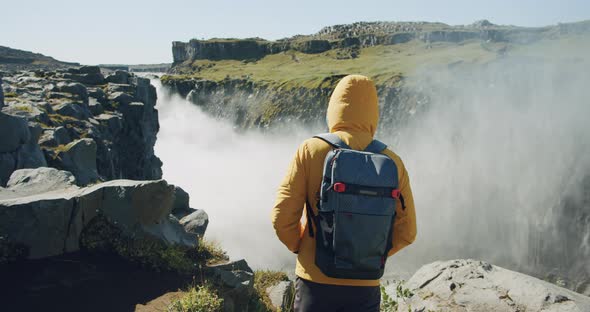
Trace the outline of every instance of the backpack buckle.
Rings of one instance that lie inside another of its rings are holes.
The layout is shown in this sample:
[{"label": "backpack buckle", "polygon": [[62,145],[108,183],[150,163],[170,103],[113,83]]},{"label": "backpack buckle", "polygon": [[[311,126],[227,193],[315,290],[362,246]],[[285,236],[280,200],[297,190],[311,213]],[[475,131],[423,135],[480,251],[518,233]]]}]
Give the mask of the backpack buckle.
[{"label": "backpack buckle", "polygon": [[401,194],[401,191],[398,189],[393,189],[391,193],[391,196],[396,199],[399,199]]},{"label": "backpack buckle", "polygon": [[346,184],[338,182],[333,185],[333,190],[338,193],[342,193],[346,191]]}]

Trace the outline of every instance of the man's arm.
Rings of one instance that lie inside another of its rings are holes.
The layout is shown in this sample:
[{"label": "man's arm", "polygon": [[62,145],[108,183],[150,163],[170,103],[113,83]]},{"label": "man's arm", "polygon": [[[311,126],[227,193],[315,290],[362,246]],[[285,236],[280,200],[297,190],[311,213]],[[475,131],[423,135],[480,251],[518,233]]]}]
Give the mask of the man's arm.
[{"label": "man's arm", "polygon": [[276,201],[272,211],[271,217],[273,226],[278,237],[289,250],[296,253],[299,249],[300,240],[303,230],[302,226],[300,222],[302,215],[304,204],[306,200],[307,181],[306,160],[309,159],[307,149],[305,144],[301,144],[289,166],[287,173],[279,187]]},{"label": "man's arm", "polygon": [[404,199],[405,209],[403,209],[400,201],[396,206],[396,217],[393,230],[393,243],[392,248],[388,253],[388,257],[414,242],[417,232],[416,218],[414,202],[408,174],[406,169],[403,163],[399,157],[395,157],[395,161],[398,167],[399,181],[400,192]]}]

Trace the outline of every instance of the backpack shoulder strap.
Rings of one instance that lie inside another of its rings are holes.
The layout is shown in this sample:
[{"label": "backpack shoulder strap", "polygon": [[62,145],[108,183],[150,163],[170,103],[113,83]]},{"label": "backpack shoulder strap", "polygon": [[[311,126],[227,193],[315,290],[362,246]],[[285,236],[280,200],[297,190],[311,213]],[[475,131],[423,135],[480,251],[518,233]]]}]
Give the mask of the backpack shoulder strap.
[{"label": "backpack shoulder strap", "polygon": [[314,137],[322,140],[331,145],[332,147],[337,148],[347,149],[351,149],[339,136],[333,133],[322,133],[324,134],[319,134],[315,136]]},{"label": "backpack shoulder strap", "polygon": [[373,140],[365,149],[366,152],[376,153],[375,154],[383,152],[387,147],[387,145],[378,140]]}]

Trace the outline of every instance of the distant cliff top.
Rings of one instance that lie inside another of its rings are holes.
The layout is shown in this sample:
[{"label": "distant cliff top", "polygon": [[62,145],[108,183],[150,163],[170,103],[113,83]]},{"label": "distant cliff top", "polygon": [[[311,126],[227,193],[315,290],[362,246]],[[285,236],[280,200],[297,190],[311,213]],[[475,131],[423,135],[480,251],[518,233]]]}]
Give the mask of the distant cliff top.
[{"label": "distant cliff top", "polygon": [[505,42],[526,44],[540,40],[571,34],[581,34],[590,33],[590,21],[586,21],[541,27],[525,27],[497,25],[487,20],[480,20],[468,25],[451,26],[443,23],[423,22],[359,22],[351,24],[337,25],[325,27],[315,34],[307,35],[298,35],[273,41],[257,38],[238,39],[234,38],[214,38],[206,40],[192,39],[188,42],[175,41],[172,45],[174,65],[197,60],[251,60],[260,59],[268,55],[289,51],[297,51],[310,54],[320,53],[336,49],[399,44],[417,40],[429,43],[442,42],[458,43],[473,40],[478,40],[486,42]]},{"label": "distant cliff top", "polygon": [[10,70],[8,71],[17,70],[42,69],[54,69],[71,67],[81,65],[78,63],[72,63],[59,61],[51,57],[42,54],[0,46],[0,70]]}]

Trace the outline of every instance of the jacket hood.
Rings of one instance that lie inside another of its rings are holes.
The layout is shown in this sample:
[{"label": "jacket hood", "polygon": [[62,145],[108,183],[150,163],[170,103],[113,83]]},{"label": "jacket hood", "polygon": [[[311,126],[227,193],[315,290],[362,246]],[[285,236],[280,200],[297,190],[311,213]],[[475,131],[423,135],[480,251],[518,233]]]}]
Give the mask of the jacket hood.
[{"label": "jacket hood", "polygon": [[329,102],[327,113],[327,120],[330,132],[342,131],[349,132],[360,132],[369,133],[372,137],[375,133],[379,118],[379,112],[377,91],[373,81],[367,77],[360,75],[348,75],[340,80],[333,92]]}]

